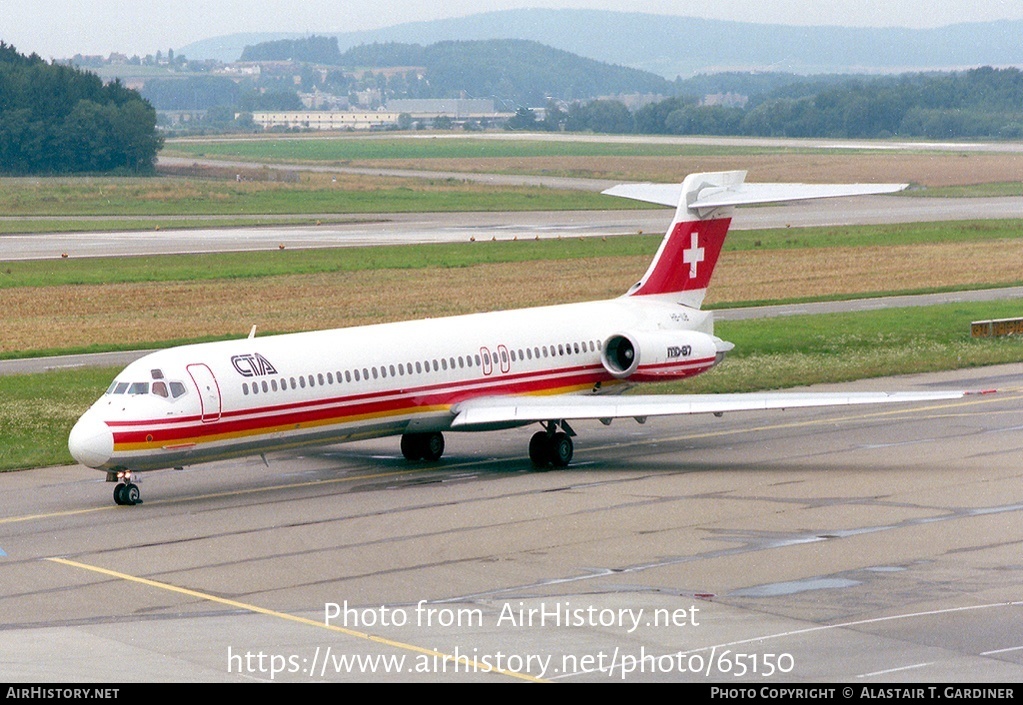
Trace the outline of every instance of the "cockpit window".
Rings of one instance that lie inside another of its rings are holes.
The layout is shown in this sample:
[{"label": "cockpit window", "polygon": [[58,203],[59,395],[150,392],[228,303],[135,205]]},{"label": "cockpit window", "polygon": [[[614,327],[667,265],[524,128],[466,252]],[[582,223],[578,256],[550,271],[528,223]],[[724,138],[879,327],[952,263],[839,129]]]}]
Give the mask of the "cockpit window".
[{"label": "cockpit window", "polygon": [[144,395],[151,394],[166,399],[177,399],[187,394],[187,389],[183,382],[158,380],[152,383],[146,382],[126,382],[114,380],[104,394],[114,394]]}]

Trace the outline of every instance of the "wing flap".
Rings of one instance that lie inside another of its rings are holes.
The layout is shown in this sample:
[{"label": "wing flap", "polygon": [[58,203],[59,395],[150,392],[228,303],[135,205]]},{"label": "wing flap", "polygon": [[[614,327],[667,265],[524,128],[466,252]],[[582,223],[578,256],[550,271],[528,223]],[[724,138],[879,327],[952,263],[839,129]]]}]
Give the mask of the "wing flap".
[{"label": "wing flap", "polygon": [[630,418],[826,406],[921,402],[958,399],[966,394],[961,391],[945,392],[909,392],[803,393],[795,392],[698,395],[659,395],[532,397],[494,397],[469,400],[454,406],[455,417],[451,424],[452,429],[509,424],[528,423],[538,421]]}]

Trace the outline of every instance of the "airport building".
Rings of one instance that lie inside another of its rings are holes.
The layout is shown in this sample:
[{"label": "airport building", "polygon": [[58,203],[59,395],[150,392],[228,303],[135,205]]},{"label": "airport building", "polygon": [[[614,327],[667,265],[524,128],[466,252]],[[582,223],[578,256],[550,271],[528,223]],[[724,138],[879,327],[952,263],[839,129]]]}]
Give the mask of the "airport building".
[{"label": "airport building", "polygon": [[419,100],[389,100],[383,110],[346,111],[322,110],[284,111],[260,111],[252,113],[253,122],[265,130],[276,128],[314,130],[368,130],[399,126],[402,115],[413,124],[429,125],[439,118],[446,118],[454,124],[460,124],[470,121],[490,121],[507,119],[512,113],[497,113],[493,99],[423,99]]},{"label": "airport building", "polygon": [[254,123],[267,131],[276,127],[315,130],[368,130],[396,126],[398,123],[399,113],[387,111],[295,111],[253,112],[252,117]]}]

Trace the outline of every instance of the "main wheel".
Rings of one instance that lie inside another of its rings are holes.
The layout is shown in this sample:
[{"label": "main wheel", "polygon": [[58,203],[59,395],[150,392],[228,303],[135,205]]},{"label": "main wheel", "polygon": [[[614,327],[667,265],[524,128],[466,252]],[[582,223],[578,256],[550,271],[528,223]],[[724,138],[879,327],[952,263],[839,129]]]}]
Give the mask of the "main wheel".
[{"label": "main wheel", "polygon": [[546,432],[540,431],[531,436],[529,447],[529,457],[534,467],[539,470],[544,470],[549,466],[551,458],[549,440]]},{"label": "main wheel", "polygon": [[425,435],[423,439],[423,459],[429,462],[437,462],[441,457],[445,447],[443,435],[438,432],[433,432]]},{"label": "main wheel", "polygon": [[400,441],[400,445],[401,451],[406,460],[414,462],[422,459],[424,454],[424,446],[422,434],[403,434]]},{"label": "main wheel", "polygon": [[443,453],[445,445],[443,435],[437,431],[432,433],[407,433],[402,436],[400,445],[403,456],[408,460],[413,462],[423,460],[434,462],[440,459]]},{"label": "main wheel", "polygon": [[565,432],[558,432],[553,435],[549,442],[549,450],[551,463],[556,467],[565,467],[569,465],[573,456],[573,444],[571,439]]}]

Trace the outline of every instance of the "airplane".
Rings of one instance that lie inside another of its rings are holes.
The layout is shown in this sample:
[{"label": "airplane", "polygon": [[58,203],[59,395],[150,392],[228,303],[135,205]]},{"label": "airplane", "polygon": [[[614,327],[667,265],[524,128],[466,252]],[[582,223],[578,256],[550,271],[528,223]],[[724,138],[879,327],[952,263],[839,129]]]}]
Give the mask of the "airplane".
[{"label": "airplane", "polygon": [[127,366],[71,430],[68,443],[71,454],[81,464],[107,473],[117,505],[134,505],[142,502],[135,473],[243,456],[261,456],[278,450],[400,434],[400,452],[410,461],[438,461],[444,452],[444,432],[497,430],[539,424],[527,447],[535,468],[566,467],[572,460],[575,421],[632,418],[642,423],[647,417],[817,406],[954,399],[965,392],[859,393],[780,392],[697,395],[621,395],[637,383],[683,379],[704,373],[718,364],[734,346],[714,335],[713,313],[701,308],[736,206],[842,196],[894,193],[907,184],[856,184],[834,185],[745,183],[746,171],[689,174],[681,184],[625,184],[606,190],[606,194],[675,207],[675,215],[645,275],[622,296],[607,300],[291,334],[245,338],[175,347],[148,354]]}]

